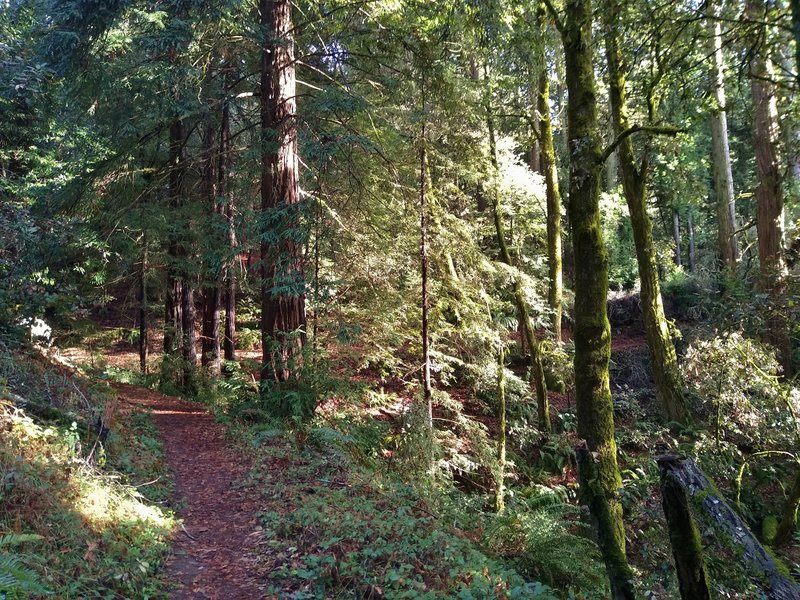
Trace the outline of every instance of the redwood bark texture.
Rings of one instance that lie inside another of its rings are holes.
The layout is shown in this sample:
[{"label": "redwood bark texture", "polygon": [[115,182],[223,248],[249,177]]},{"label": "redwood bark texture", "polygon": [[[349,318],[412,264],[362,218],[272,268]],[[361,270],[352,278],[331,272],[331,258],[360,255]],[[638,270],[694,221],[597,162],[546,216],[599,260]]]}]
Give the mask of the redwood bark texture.
[{"label": "redwood bark texture", "polygon": [[[176,353],[183,335],[182,330],[183,323],[182,312],[182,279],[180,275],[181,261],[181,253],[175,232],[170,232],[167,251],[167,292],[165,301],[164,342],[164,354],[171,355]],[[170,208],[174,213],[179,210],[182,200],[182,186],[184,171],[183,149],[184,139],[184,128],[182,119],[174,119],[170,126],[169,135],[169,154],[168,199]]]},{"label": "redwood bark texture", "polygon": [[[790,375],[792,371],[790,335],[783,306],[787,283],[788,271],[784,257],[784,201],[781,180],[781,162],[778,154],[779,132],[777,107],[773,83],[774,70],[766,48],[762,45],[767,30],[762,24],[755,28],[752,41],[753,57],[750,64],[750,76],[753,107],[752,118],[757,184],[755,192],[757,208],[756,215],[760,270],[760,287],[770,300],[764,318],[767,326],[763,336],[766,341],[776,347],[785,375]],[[746,15],[755,23],[764,23],[766,7],[762,0],[747,0]]]},{"label": "redwood bark texture", "polygon": [[306,324],[304,271],[301,252],[302,244],[299,219],[298,150],[296,114],[296,87],[292,4],[287,0],[260,0],[261,22],[265,37],[261,63],[261,134],[262,149],[261,202],[261,288],[262,380],[284,381],[295,375],[301,366]]},{"label": "redwood bark texture", "polygon": [[[208,369],[212,377],[220,374],[221,361],[220,328],[222,301],[223,269],[217,265],[212,263],[203,296],[204,303],[203,310],[203,320],[201,364]],[[217,215],[221,214],[222,208],[217,201],[216,166],[215,154],[219,153],[220,149],[216,142],[217,135],[213,124],[209,124],[204,133],[205,140],[205,152],[202,183],[204,198],[209,215],[209,222],[214,222]]]},{"label": "redwood bark texture", "polygon": [[[237,241],[235,225],[235,205],[233,192],[230,186],[229,177],[229,172],[232,159],[231,154],[230,129],[230,105],[226,98],[222,112],[222,120],[220,131],[218,169],[217,177],[218,195],[226,200],[225,205],[222,211],[226,222],[227,246],[228,254],[223,265],[223,288],[219,292],[224,298],[224,310],[225,314],[223,346],[224,360],[229,361],[236,361],[235,343],[236,295],[236,273]],[[226,76],[226,83],[230,75],[230,71]]]}]

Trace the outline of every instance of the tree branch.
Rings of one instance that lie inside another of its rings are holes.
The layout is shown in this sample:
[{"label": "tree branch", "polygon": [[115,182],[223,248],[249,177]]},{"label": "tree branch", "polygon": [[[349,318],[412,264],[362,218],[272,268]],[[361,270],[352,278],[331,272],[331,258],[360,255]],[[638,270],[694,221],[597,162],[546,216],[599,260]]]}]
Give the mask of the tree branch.
[{"label": "tree branch", "polygon": [[565,28],[563,21],[562,21],[558,12],[550,0],[541,0],[547,8],[553,19],[556,29],[563,35]]},{"label": "tree branch", "polygon": [[600,162],[602,165],[626,138],[638,132],[645,132],[656,135],[661,135],[674,136],[686,130],[668,126],[646,126],[635,124],[620,132],[612,143],[606,147],[601,156]]}]

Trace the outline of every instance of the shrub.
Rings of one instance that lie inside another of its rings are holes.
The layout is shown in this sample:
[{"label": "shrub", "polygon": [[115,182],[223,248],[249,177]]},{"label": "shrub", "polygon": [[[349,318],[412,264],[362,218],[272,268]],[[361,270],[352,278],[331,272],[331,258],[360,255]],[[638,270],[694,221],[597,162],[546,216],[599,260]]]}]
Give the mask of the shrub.
[{"label": "shrub", "polygon": [[509,559],[520,573],[542,581],[555,588],[563,591],[580,590],[584,598],[593,597],[598,599],[607,597],[606,580],[598,548],[589,538],[586,526],[577,521],[578,509],[567,503],[567,491],[560,487],[552,489],[540,484],[521,489],[503,513],[495,516],[484,535],[484,543],[495,552]]}]

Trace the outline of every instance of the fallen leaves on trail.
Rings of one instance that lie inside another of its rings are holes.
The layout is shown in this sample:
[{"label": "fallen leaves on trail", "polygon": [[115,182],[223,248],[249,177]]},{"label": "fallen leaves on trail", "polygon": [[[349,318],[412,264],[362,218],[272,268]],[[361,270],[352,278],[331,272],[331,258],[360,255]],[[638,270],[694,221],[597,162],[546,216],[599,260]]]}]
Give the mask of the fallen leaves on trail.
[{"label": "fallen leaves on trail", "polygon": [[195,404],[132,385],[115,384],[122,399],[153,411],[153,420],[160,430],[168,462],[175,475],[177,500],[185,506],[178,512],[183,520],[184,531],[176,531],[173,542],[173,555],[166,568],[167,578],[177,584],[172,596],[173,600],[255,600],[268,597],[263,582],[265,578],[255,550],[262,542],[262,532],[256,516],[259,506],[258,493],[238,487],[238,483],[248,474],[251,466],[249,457],[227,444],[223,426],[215,422],[213,416]]}]

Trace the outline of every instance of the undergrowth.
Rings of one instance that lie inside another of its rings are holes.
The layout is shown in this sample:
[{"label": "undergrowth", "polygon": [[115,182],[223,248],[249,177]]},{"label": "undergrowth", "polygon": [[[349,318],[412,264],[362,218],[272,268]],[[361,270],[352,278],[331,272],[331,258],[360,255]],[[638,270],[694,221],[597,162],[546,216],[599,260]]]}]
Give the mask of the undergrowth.
[{"label": "undergrowth", "polygon": [[420,499],[412,487],[370,471],[352,470],[330,444],[308,445],[302,453],[277,437],[262,453],[262,461],[256,473],[256,483],[277,499],[260,516],[278,564],[272,573],[275,579],[270,592],[278,597],[307,598],[342,598],[365,597],[403,598],[556,598],[551,590],[541,583],[527,581],[514,570],[481,552],[465,533],[446,526]]},{"label": "undergrowth", "polygon": [[[0,550],[0,593],[10,598],[34,597],[73,598],[163,598],[157,570],[167,551],[167,540],[174,523],[173,515],[150,500],[165,498],[171,486],[164,476],[163,454],[147,415],[126,415],[116,407],[113,393],[99,386],[90,389],[63,369],[56,369],[35,353],[19,354],[1,353],[2,371],[0,413],[0,531]],[[93,423],[101,413],[113,424],[104,444]],[[5,545],[13,544],[14,562],[8,563]]]}]

